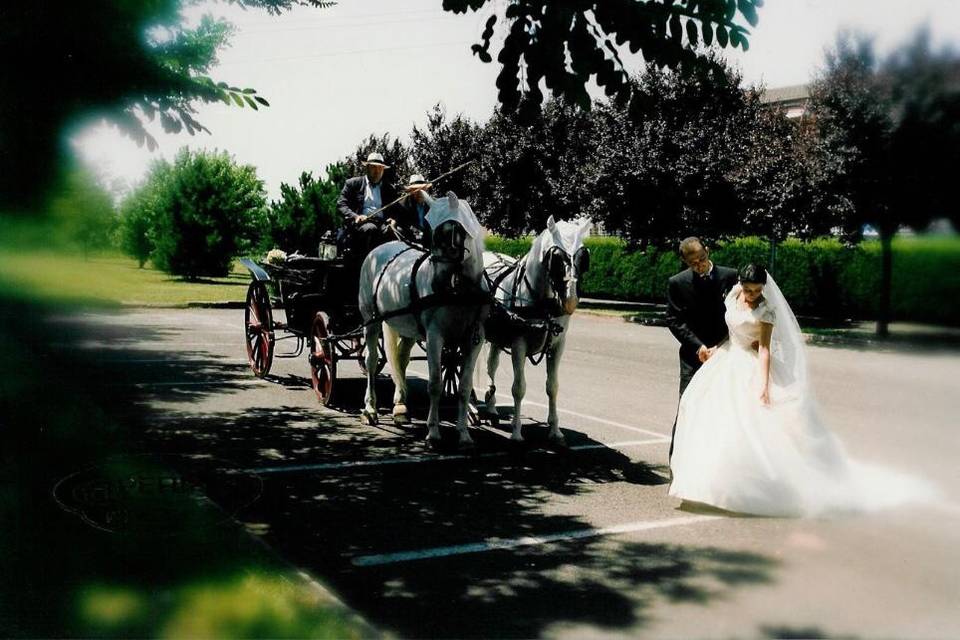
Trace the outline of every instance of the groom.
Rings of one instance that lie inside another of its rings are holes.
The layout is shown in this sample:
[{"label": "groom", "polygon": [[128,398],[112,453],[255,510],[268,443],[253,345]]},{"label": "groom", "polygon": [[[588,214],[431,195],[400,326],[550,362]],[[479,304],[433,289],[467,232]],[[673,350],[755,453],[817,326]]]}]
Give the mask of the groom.
[{"label": "groom", "polygon": [[[697,237],[688,237],[681,242],[679,249],[681,258],[688,268],[669,279],[667,299],[668,303],[666,318],[668,327],[679,342],[680,378],[679,390],[681,396],[695,373],[714,353],[718,344],[726,340],[728,332],[724,317],[725,313],[724,298],[739,279],[735,269],[714,265],[704,244]],[[676,425],[675,418],[669,453],[672,458]]]}]

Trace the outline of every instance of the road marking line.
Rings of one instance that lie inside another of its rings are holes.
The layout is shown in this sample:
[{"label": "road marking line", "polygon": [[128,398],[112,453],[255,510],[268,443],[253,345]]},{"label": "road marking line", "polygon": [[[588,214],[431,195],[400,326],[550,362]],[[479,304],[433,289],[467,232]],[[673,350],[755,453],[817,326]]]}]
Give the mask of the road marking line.
[{"label": "road marking line", "polygon": [[[605,424],[640,433],[666,438],[670,437],[668,434],[621,423],[590,415],[581,413],[571,410],[557,407],[558,412],[567,414]],[[549,409],[548,405],[524,398],[523,403],[543,408]],[[413,373],[424,379],[429,378],[428,374],[416,369],[408,369],[408,371]],[[496,394],[497,398],[513,402],[512,396],[501,394]]]},{"label": "road marking line", "polygon": [[239,385],[254,385],[269,382],[259,379],[239,379],[237,380],[225,380],[197,382],[148,382],[116,383],[109,383],[103,386],[112,387],[138,387],[142,388],[146,387],[165,386],[203,386],[220,385],[224,386]]},{"label": "road marking line", "polygon": [[527,536],[511,539],[494,539],[481,542],[392,553],[367,555],[355,557],[351,561],[353,565],[364,567],[392,564],[411,561],[510,549],[529,546],[537,546],[564,541],[653,530],[699,523],[718,519],[724,516],[698,515],[655,521],[642,521],[600,528],[577,530],[540,536]]},{"label": "road marking line", "polygon": [[220,346],[243,347],[243,341],[219,342],[179,342],[172,338],[168,340],[162,339],[146,339],[141,341],[135,346],[99,340],[84,340],[76,343],[62,342],[53,342],[49,345],[59,349],[70,349],[99,350],[109,351],[114,350],[128,350],[141,352],[159,350],[158,348],[176,347],[177,348],[191,346],[207,347]]},{"label": "road marking line", "polygon": [[96,361],[99,364],[135,364],[158,363],[165,363],[178,366],[194,366],[206,364],[210,364],[215,365],[227,362],[247,362],[247,358],[228,358],[200,358],[193,360],[179,360],[172,358],[146,359],[125,359],[121,358],[109,359],[100,359]]},{"label": "road marking line", "polygon": [[[649,435],[657,436],[663,438],[670,438],[667,434],[617,422],[578,412],[571,410],[557,407],[558,412],[567,414],[597,422]],[[530,400],[524,399],[522,403],[549,409],[549,405]],[[512,396],[508,396],[501,394],[497,394],[497,397],[512,402],[513,400]]]},{"label": "road marking line", "polygon": [[[269,474],[289,472],[333,470],[363,467],[371,467],[404,464],[414,464],[478,458],[491,458],[507,456],[512,452],[506,451],[497,451],[473,455],[467,454],[456,454],[413,456],[375,460],[345,461],[338,462],[253,468],[246,469],[246,473]],[[602,443],[570,446],[569,450],[615,449],[652,444],[663,444],[669,440],[655,439],[619,442],[607,444]],[[549,450],[537,450],[546,453],[554,453]]]}]

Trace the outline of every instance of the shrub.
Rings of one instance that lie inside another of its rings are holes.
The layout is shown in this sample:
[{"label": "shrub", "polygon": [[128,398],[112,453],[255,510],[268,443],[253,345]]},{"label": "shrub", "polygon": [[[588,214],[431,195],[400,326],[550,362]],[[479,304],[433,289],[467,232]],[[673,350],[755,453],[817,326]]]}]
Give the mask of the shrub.
[{"label": "shrub", "polygon": [[253,166],[236,164],[226,152],[192,152],[183,148],[168,172],[158,170],[156,213],[152,220],[153,261],[157,267],[172,274],[192,279],[202,276],[226,276],[229,272],[233,258],[260,245],[265,232],[268,228],[265,210],[265,190]]},{"label": "shrub", "polygon": [[285,183],[281,185],[281,200],[271,202],[269,211],[270,241],[271,247],[281,248],[289,253],[296,251],[306,255],[315,255],[321,238],[327,231],[335,229],[338,225],[338,216],[336,212],[336,203],[346,177],[345,167],[338,164],[327,166],[326,179],[316,180],[310,172],[304,172],[300,175],[298,186],[292,186]]},{"label": "shrub", "polygon": [[[797,314],[834,318],[876,318],[880,294],[881,248],[878,241],[866,241],[850,247],[833,237],[804,241],[789,239],[777,246],[773,274]],[[893,242],[894,277],[892,293],[894,319],[960,325],[960,305],[953,301],[960,299],[960,239],[952,238],[901,237]],[[611,238],[588,238],[586,244],[591,250],[591,268],[582,281],[584,296],[656,302],[664,302],[668,278],[682,270],[683,266],[674,248],[631,252],[622,240]],[[746,237],[718,243],[711,254],[715,263],[736,268],[752,262],[770,266],[770,245],[765,239]],[[516,256],[523,255],[530,247],[530,238],[510,239],[490,237],[487,248]]]}]

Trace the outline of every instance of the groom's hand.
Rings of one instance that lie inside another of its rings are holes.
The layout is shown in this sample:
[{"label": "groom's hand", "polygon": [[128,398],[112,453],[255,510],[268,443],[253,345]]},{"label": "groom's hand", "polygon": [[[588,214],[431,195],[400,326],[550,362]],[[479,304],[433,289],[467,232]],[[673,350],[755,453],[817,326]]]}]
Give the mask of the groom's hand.
[{"label": "groom's hand", "polygon": [[697,354],[698,358],[701,363],[705,363],[711,354],[711,350],[704,345],[702,345],[698,350]]}]

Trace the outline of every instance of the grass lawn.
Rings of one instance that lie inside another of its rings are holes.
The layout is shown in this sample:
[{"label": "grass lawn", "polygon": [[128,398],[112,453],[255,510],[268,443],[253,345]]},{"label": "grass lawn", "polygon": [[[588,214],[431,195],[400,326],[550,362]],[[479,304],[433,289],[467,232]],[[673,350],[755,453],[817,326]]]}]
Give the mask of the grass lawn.
[{"label": "grass lawn", "polygon": [[141,270],[134,260],[118,254],[96,255],[85,259],[82,255],[40,250],[19,250],[4,245],[0,250],[0,285],[6,291],[26,294],[35,299],[53,302],[92,304],[103,306],[125,305],[138,306],[181,307],[193,302],[206,303],[244,301],[249,280],[248,272],[236,261],[232,272],[228,277],[188,281],[166,274],[147,265]]}]

